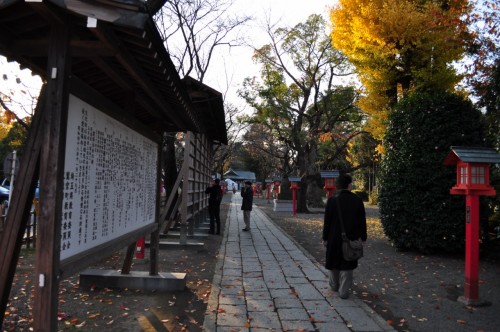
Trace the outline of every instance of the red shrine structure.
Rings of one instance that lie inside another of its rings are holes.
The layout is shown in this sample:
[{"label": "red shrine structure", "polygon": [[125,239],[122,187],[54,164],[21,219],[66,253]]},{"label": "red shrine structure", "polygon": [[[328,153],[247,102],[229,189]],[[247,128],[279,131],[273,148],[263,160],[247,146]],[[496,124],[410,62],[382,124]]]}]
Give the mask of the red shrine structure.
[{"label": "red shrine structure", "polygon": [[339,171],[337,170],[321,170],[320,173],[322,179],[323,177],[324,181],[324,185],[323,189],[327,191],[328,193],[328,198],[332,197],[333,193],[336,189],[336,180],[339,176]]},{"label": "red shrine structure", "polygon": [[459,298],[459,301],[469,305],[480,305],[485,304],[479,300],[478,272],[479,260],[479,196],[494,196],[496,193],[495,189],[489,185],[489,171],[491,163],[500,163],[500,156],[493,148],[469,147],[452,146],[450,152],[443,163],[446,165],[456,165],[457,174],[455,187],[454,185],[449,192],[454,195],[466,195],[466,241],[465,264],[465,280],[464,295]]},{"label": "red shrine structure", "polygon": [[290,188],[292,191],[292,196],[293,212],[293,216],[296,216],[297,204],[297,191],[299,188],[299,184],[301,180],[301,178],[299,177],[289,177],[290,184],[291,184]]}]

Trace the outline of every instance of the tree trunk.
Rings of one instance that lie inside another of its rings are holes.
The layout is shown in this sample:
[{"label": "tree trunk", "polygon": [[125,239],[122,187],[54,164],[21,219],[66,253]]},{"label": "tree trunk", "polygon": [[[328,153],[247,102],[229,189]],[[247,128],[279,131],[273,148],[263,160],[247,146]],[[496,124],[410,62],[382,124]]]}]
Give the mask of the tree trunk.
[{"label": "tree trunk", "polygon": [[307,207],[307,189],[308,187],[307,178],[304,178],[300,183],[300,187],[299,185],[300,190],[298,190],[297,197],[298,201],[297,202],[297,212],[300,213],[309,213],[309,211]]},{"label": "tree trunk", "polygon": [[317,160],[317,146],[313,139],[305,145],[302,150],[298,152],[297,164],[301,177],[300,188],[298,196],[297,212],[304,213],[310,213],[307,206],[308,192],[308,188],[309,184],[315,185],[312,183],[315,173],[317,173],[314,166]]}]

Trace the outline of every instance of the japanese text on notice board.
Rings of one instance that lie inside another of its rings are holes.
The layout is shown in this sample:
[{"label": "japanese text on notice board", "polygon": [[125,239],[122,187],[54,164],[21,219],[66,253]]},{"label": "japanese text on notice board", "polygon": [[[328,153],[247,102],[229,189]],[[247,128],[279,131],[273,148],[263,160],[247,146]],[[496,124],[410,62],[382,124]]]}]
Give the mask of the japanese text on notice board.
[{"label": "japanese text on notice board", "polygon": [[70,94],[66,147],[61,228],[61,260],[73,256],[155,222],[158,154],[158,144],[128,127],[75,96]]}]

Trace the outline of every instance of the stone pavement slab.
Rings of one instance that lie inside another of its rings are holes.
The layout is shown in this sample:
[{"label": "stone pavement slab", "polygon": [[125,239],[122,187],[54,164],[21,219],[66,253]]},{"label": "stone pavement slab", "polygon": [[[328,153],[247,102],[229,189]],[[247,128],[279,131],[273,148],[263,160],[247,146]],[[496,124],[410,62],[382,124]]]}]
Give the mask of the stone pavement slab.
[{"label": "stone pavement slab", "polygon": [[209,332],[242,331],[252,332],[257,331],[356,331],[371,332],[396,331],[360,300],[352,296],[345,300],[340,299],[337,294],[329,289],[327,272],[280,229],[255,205],[251,214],[251,231],[247,232],[240,231],[244,226],[241,209],[241,197],[236,194],[232,198],[218,259],[204,324],[204,330]]}]

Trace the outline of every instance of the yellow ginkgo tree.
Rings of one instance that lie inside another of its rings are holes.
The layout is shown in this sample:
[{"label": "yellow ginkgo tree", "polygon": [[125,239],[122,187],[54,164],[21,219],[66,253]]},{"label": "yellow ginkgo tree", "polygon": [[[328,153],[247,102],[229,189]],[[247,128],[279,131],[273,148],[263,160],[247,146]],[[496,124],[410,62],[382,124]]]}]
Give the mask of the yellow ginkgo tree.
[{"label": "yellow ginkgo tree", "polygon": [[397,102],[402,97],[414,90],[433,90],[437,88],[445,91],[454,89],[460,78],[452,64],[461,59],[465,51],[465,41],[469,38],[466,27],[460,17],[469,10],[468,2],[464,0],[436,1],[428,0],[339,0],[330,13],[332,28],[331,34],[333,46],[341,51],[356,68],[360,79],[366,92],[359,102],[361,109],[369,115],[368,130],[377,138],[381,139],[385,132],[385,126],[388,112]]}]

